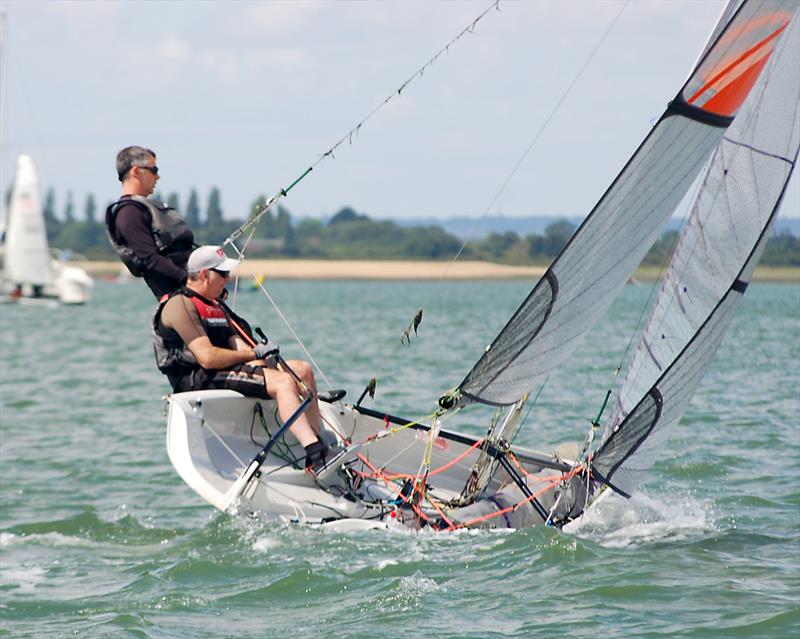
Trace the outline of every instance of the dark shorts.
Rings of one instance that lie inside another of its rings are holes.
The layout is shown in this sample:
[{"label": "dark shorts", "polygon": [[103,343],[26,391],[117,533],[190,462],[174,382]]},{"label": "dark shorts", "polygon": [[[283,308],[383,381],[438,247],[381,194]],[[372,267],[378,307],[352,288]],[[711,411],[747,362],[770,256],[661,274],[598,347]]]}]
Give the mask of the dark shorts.
[{"label": "dark shorts", "polygon": [[211,389],[230,389],[249,397],[268,398],[262,367],[240,364],[229,369],[216,371],[200,369],[179,380],[175,387],[176,392]]}]

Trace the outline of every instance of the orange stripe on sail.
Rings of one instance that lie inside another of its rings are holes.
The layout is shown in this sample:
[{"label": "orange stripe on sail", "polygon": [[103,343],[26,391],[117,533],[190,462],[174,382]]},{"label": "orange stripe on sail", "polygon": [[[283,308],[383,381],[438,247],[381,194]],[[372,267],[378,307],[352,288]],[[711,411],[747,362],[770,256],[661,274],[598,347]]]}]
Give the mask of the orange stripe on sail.
[{"label": "orange stripe on sail", "polygon": [[733,116],[747,96],[774,49],[767,51],[761,51],[765,46],[774,40],[785,30],[789,23],[788,19],[772,33],[749,49],[715,75],[699,89],[695,93],[688,101],[691,105],[707,91],[721,80],[744,61],[750,59],[759,52],[763,55],[762,59],[752,63],[746,70],[740,71],[738,75],[725,85],[700,108],[725,116]]},{"label": "orange stripe on sail", "polygon": [[744,101],[758,78],[761,71],[768,61],[769,56],[765,56],[738,76],[710,98],[703,106],[704,110],[723,115],[733,115]]}]

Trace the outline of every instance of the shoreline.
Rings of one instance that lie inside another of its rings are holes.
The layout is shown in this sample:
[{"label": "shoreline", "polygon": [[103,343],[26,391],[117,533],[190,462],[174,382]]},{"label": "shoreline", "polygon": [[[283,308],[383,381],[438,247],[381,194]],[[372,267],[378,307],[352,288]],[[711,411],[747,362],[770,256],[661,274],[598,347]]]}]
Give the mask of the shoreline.
[{"label": "shoreline", "polygon": [[[537,279],[546,271],[546,266],[529,266],[510,265],[471,260],[455,262],[411,260],[357,260],[253,259],[245,262],[239,270],[240,277],[248,278],[263,274],[265,279],[330,280],[470,280]],[[758,266],[753,277],[753,282],[789,282],[800,283],[800,267],[776,267]],[[117,277],[123,267],[119,261],[76,261],[72,264],[85,269],[90,276],[97,278]],[[661,269],[650,267],[638,268],[634,275],[637,280],[650,281],[657,280]]]}]

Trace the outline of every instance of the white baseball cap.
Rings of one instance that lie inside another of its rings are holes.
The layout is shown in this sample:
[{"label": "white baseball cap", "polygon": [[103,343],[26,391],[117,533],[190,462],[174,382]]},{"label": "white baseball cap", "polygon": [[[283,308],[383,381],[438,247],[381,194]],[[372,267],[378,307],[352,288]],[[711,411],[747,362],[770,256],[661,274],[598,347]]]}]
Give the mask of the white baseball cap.
[{"label": "white baseball cap", "polygon": [[198,248],[193,251],[188,259],[187,268],[187,272],[194,273],[207,269],[215,269],[221,271],[231,271],[239,265],[238,261],[227,257],[220,246],[205,245]]}]

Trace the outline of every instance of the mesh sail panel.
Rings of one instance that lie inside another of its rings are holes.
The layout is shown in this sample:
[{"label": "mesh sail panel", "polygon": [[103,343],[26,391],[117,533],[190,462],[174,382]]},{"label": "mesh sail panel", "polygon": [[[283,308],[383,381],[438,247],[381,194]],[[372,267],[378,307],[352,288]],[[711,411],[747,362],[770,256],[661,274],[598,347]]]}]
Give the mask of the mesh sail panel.
[{"label": "mesh sail panel", "polygon": [[[722,64],[732,56],[738,60],[757,44],[762,32],[746,27],[778,12],[786,3],[759,2],[743,4],[738,10],[724,13],[731,20],[712,34],[713,41],[679,95],[536,286],[458,387],[463,398],[490,404],[511,404],[536,387],[576,349],[586,334],[607,309],[660,233],[660,228],[674,210],[718,144],[733,115],[758,76],[741,65]],[[706,110],[706,104],[720,105],[722,98],[712,103],[713,95],[724,95],[724,109]],[[774,38],[760,48],[772,53]],[[684,94],[695,100],[690,104],[683,98]],[[738,33],[740,37],[728,37],[730,33]]]},{"label": "mesh sail panel", "polygon": [[[621,492],[630,495],[640,483],[646,470],[650,468],[663,444],[667,426],[679,420],[707,369],[733,317],[740,294],[732,291],[723,301],[712,319],[691,343],[678,361],[671,366],[659,382],[640,402],[623,423],[613,430],[595,457],[592,465],[595,470]],[[659,407],[655,407],[654,396],[659,397]]]},{"label": "mesh sail panel", "polygon": [[573,351],[598,318],[604,313],[658,236],[661,225],[670,215],[719,141],[723,130],[680,116],[668,116],[660,122],[581,228],[460,386],[462,394],[486,403],[507,404],[515,402],[539,383]]},{"label": "mesh sail panel", "polygon": [[[666,427],[680,419],[699,380],[698,373],[705,370],[727,325],[736,301],[747,285],[765,244],[769,228],[797,158],[800,141],[800,19],[795,17],[777,44],[772,60],[712,158],[692,208],[691,219],[684,229],[640,341],[619,392],[617,403],[595,463],[602,472],[618,473],[617,486],[624,484],[629,493],[652,463]],[[655,387],[663,398],[663,412],[643,443],[640,425]]]},{"label": "mesh sail panel", "polygon": [[[554,305],[558,292],[557,283],[552,273],[547,273],[543,279],[547,286],[537,286],[517,310],[509,323],[520,326],[520,330],[509,334],[506,340],[498,341],[491,348],[491,354],[479,361],[472,373],[473,379],[486,381],[481,389],[476,386],[467,388],[462,387],[462,392],[470,395],[474,392],[478,396],[483,393],[486,385],[495,380],[494,371],[513,371],[519,368],[515,363],[520,353],[524,351],[546,322]],[[502,383],[508,391],[501,398],[512,397],[518,389],[520,382],[508,379]],[[527,322],[518,322],[515,318],[532,318]]]}]

